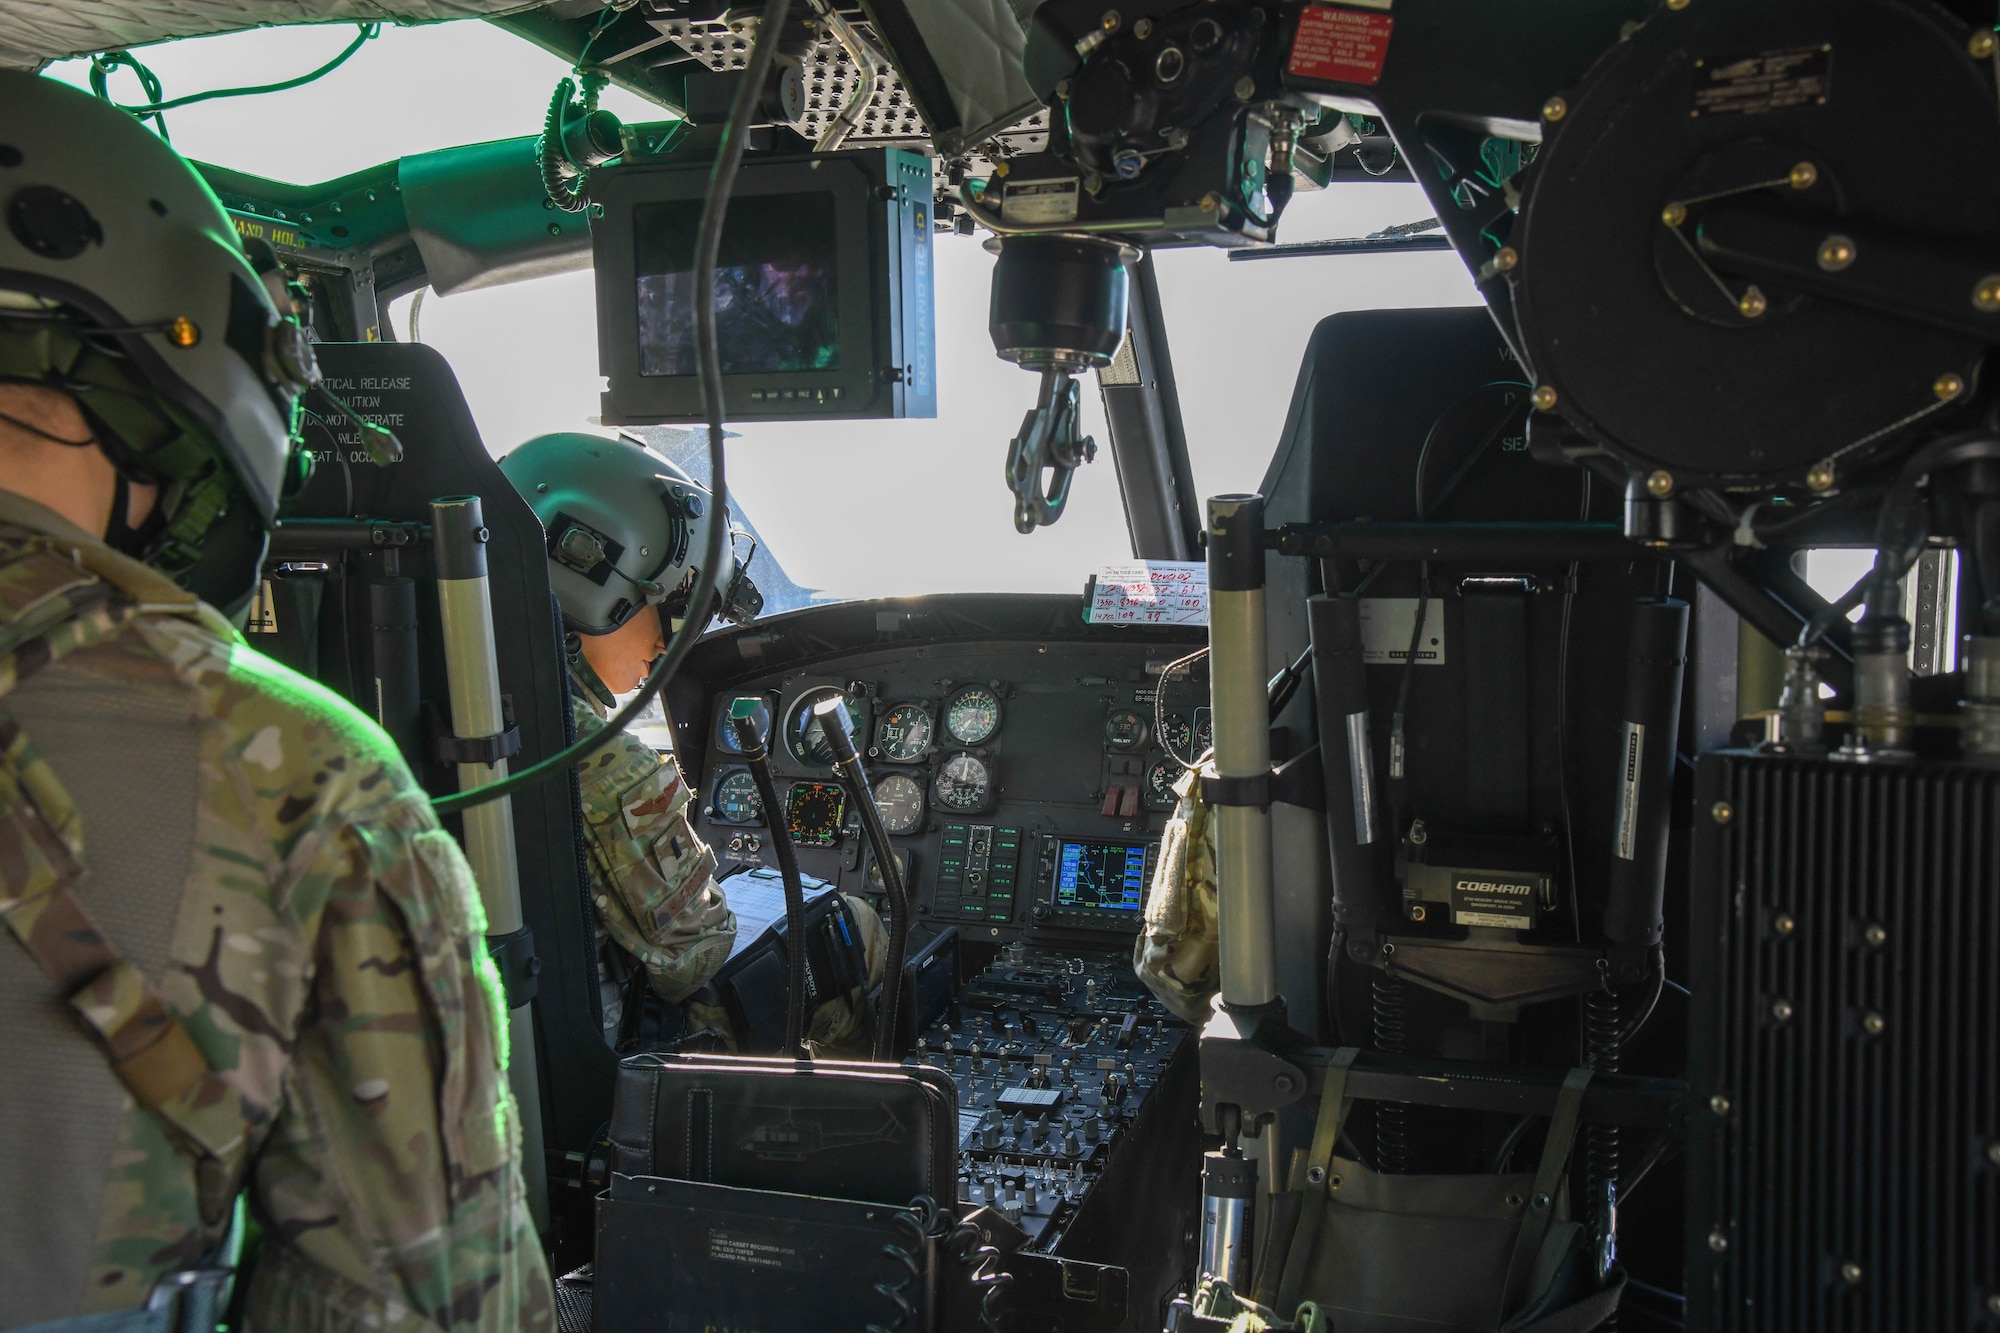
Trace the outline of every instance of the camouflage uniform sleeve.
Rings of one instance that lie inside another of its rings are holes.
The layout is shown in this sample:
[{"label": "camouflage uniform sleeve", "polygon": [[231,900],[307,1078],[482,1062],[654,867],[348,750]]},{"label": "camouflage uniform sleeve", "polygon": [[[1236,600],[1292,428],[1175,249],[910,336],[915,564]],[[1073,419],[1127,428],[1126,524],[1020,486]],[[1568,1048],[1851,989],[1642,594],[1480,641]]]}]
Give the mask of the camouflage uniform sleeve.
[{"label": "camouflage uniform sleeve", "polygon": [[[728,958],[736,930],[735,918],[714,878],[715,856],[693,831],[687,812],[693,796],[673,757],[662,757],[637,738],[621,735],[579,765],[581,802],[589,835],[594,901],[607,932],[645,967],[653,990],[669,1001],[680,1002],[707,982]],[[573,701],[579,736],[602,728],[604,723],[581,699]]]},{"label": "camouflage uniform sleeve", "polygon": [[1210,1018],[1210,1001],[1219,988],[1216,877],[1211,827],[1212,812],[1201,801],[1194,770],[1188,770],[1174,786],[1180,802],[1165,831],[1154,879],[1148,894],[1143,929],[1134,946],[1134,968],[1141,981],[1177,1015],[1197,1025]]},{"label": "camouflage uniform sleeve", "polygon": [[481,946],[485,920],[468,865],[419,800],[401,803],[324,841],[304,877],[330,884],[312,949],[309,1022],[301,1027],[285,1083],[286,1106],[265,1149],[253,1184],[265,1241],[249,1295],[248,1324],[254,1330],[412,1329],[554,1330],[550,1285],[517,1170],[521,1129],[504,1079],[507,1028],[492,965]]}]

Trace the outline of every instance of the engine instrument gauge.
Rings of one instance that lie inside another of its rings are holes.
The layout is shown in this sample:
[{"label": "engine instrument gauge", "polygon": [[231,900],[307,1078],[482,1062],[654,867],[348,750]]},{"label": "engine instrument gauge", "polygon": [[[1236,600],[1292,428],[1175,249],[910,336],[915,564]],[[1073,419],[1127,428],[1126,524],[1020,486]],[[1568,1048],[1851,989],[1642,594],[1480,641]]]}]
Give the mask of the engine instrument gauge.
[{"label": "engine instrument gauge", "polygon": [[1213,747],[1213,727],[1212,718],[1207,709],[1197,710],[1194,724],[1193,739],[1195,758],[1206,753]]},{"label": "engine instrument gauge", "polygon": [[983,686],[968,686],[955,694],[948,703],[944,716],[945,730],[954,741],[964,745],[982,745],[997,732],[1001,723],[1001,709],[999,699],[993,690]]},{"label": "engine instrument gauge", "polygon": [[925,795],[922,784],[906,773],[891,773],[876,783],[873,789],[874,800],[885,831],[893,835],[905,835],[917,831],[924,821]]},{"label": "engine instrument gauge", "polygon": [[917,703],[900,703],[890,707],[882,716],[876,728],[875,745],[881,758],[891,763],[912,763],[921,760],[929,749],[934,732],[932,717],[926,708]]},{"label": "engine instrument gauge", "polygon": [[791,785],[787,798],[787,828],[794,843],[810,846],[831,846],[837,844],[845,814],[845,793],[842,787],[829,783],[798,782]]},{"label": "engine instrument gauge", "polygon": [[[835,755],[825,736],[821,719],[815,715],[809,702],[803,697],[793,705],[786,724],[786,741],[793,758],[803,764],[823,768],[832,768]],[[863,712],[852,698],[844,698],[857,749],[865,748],[865,731],[863,725]]]},{"label": "engine instrument gauge", "polygon": [[1104,726],[1104,743],[1108,749],[1123,753],[1136,751],[1144,747],[1150,732],[1149,724],[1141,713],[1130,709],[1113,710],[1107,717]]},{"label": "engine instrument gauge", "polygon": [[1185,771],[1182,765],[1172,759],[1155,760],[1148,770],[1142,790],[1142,802],[1147,809],[1164,811],[1174,809],[1179,802],[1173,786]]},{"label": "engine instrument gauge", "polygon": [[764,823],[764,812],[752,773],[742,768],[723,775],[713,788],[711,799],[711,808],[716,821],[734,825],[760,825]]},{"label": "engine instrument gauge", "polygon": [[717,716],[715,736],[716,747],[724,753],[737,754],[742,752],[731,718],[732,707],[740,698],[750,698],[754,704],[751,720],[760,739],[769,745],[771,722],[770,704],[761,696],[738,696],[722,700]]},{"label": "engine instrument gauge", "polygon": [[1193,725],[1185,714],[1167,711],[1162,717],[1161,744],[1170,754],[1186,758],[1194,757],[1190,751],[1194,735]]},{"label": "engine instrument gauge", "polygon": [[933,798],[938,806],[957,813],[975,813],[985,810],[990,803],[992,794],[992,774],[986,763],[974,755],[959,753],[951,756],[938,769],[933,786]]}]

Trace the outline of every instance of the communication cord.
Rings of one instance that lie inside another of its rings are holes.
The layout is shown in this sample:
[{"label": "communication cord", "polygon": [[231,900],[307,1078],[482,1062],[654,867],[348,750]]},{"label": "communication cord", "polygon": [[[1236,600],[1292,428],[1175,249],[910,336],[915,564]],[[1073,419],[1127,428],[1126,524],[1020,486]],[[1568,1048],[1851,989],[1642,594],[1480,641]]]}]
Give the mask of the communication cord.
[{"label": "communication cord", "polygon": [[772,836],[774,854],[778,862],[784,894],[787,930],[786,947],[788,974],[784,1054],[800,1059],[807,1055],[801,1042],[805,1028],[806,955],[807,939],[803,890],[795,851],[771,775],[766,746],[753,717],[732,712],[731,723],[743,758],[758,792]]},{"label": "communication cord", "polygon": [[911,914],[906,890],[849,727],[844,696],[833,687],[821,687],[806,696],[834,758],[835,769],[854,804],[878,866],[891,912],[881,1007],[875,1024],[874,1055],[877,1060],[892,1059],[897,1038],[903,966],[906,956]]},{"label": "communication cord", "polygon": [[154,101],[140,105],[111,104],[141,119],[209,100],[266,94],[290,90],[313,82],[339,68],[367,42],[379,34],[380,23],[360,23],[354,40],[329,62],[301,76],[271,84],[207,90],[173,99],[159,100],[161,88],[156,77],[127,52],[117,51],[93,57],[90,80],[93,92],[103,100],[110,101],[103,79],[112,67],[128,65],[139,73],[145,91]]},{"label": "communication cord", "polygon": [[638,691],[595,733],[492,784],[432,800],[438,814],[452,813],[523,789],[564,771],[608,744],[648,707],[679,668],[706,626],[720,585],[720,564],[729,550],[727,524],[720,519],[727,511],[723,421],[725,411],[714,303],[716,269],[723,225],[759,93],[773,63],[779,31],[790,9],[790,0],[767,0],[745,70],[735,92],[708,184],[696,246],[696,348],[700,387],[707,427],[711,496],[717,518],[708,527],[687,617]]}]

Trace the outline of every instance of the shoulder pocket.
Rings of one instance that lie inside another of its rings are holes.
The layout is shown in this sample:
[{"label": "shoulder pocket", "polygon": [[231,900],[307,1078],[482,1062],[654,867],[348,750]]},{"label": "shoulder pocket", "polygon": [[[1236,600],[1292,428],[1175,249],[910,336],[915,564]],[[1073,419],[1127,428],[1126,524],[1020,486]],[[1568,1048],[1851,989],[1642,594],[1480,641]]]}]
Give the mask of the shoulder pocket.
[{"label": "shoulder pocket", "polygon": [[413,872],[399,901],[406,917],[424,992],[432,1007],[438,1030],[440,1131],[455,1196],[463,1198],[516,1155],[518,1134],[505,1081],[508,1027],[500,984],[484,942],[485,920],[473,875],[456,842],[444,831],[433,829],[414,834]]}]

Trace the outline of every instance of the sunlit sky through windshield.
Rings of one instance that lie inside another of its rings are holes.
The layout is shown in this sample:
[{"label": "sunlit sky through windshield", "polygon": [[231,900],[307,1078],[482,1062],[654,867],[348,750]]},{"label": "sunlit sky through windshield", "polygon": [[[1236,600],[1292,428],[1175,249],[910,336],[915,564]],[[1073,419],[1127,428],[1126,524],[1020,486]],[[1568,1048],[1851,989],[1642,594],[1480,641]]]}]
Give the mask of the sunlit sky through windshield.
[{"label": "sunlit sky through windshield", "polygon": [[[730,489],[795,583],[839,597],[861,597],[959,590],[1076,592],[1094,568],[1130,554],[1114,470],[1107,453],[1079,474],[1063,521],[1025,537],[1014,532],[1002,469],[1008,442],[1036,397],[1035,377],[995,358],[985,325],[992,261],[974,237],[938,236],[936,244],[939,414],[935,420],[741,425],[728,450]],[[390,28],[325,80],[286,93],[198,105],[167,115],[174,145],[193,158],[296,183],[318,182],[412,152],[537,132],[562,61],[482,22]],[[1340,310],[1475,303],[1477,294],[1452,253],[1230,263],[1219,250],[1163,251],[1157,259],[1197,490],[1203,496],[1257,485],[1279,434],[1308,335],[1318,319]],[[585,272],[423,302],[419,331],[454,365],[488,449],[501,454],[539,432],[600,427],[592,278]],[[353,36],[349,26],[263,30],[141,49],[171,97],[211,87],[284,79],[322,64]],[[1348,236],[1432,215],[1415,186],[1371,184],[1297,196],[1285,217],[1282,241]],[[627,120],[661,119],[661,109],[613,88],[602,104]],[[1085,386],[1086,427],[1102,445],[1107,440],[1094,384]],[[81,61],[54,66],[52,75],[86,87]],[[408,337],[409,299],[390,312],[398,337]],[[113,89],[128,101],[138,96],[135,81],[121,70]]]}]

